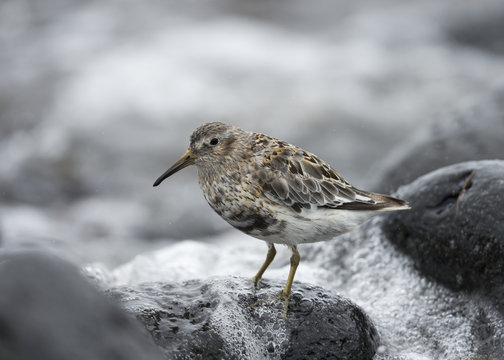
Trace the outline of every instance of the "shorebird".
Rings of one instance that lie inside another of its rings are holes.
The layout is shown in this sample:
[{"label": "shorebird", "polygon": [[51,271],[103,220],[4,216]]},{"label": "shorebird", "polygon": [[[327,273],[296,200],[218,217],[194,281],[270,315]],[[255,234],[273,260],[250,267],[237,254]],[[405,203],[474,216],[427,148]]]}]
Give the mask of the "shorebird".
[{"label": "shorebird", "polygon": [[291,144],[263,134],[245,131],[235,126],[217,122],[199,126],[191,135],[189,148],[181,158],[155,181],[154,186],[180,170],[190,165],[196,165],[200,187],[209,205],[225,220],[234,227],[251,236],[266,241],[268,248],[266,259],[252,280],[256,287],[277,253],[274,244],[286,244],[292,251],[290,270],[286,284],[280,295],[286,311],[296,270],[300,261],[297,245],[307,243],[331,240],[337,236],[351,230],[368,219],[383,212],[409,209],[408,202],[391,196],[361,190],[351,185],[324,161],[312,153]]}]

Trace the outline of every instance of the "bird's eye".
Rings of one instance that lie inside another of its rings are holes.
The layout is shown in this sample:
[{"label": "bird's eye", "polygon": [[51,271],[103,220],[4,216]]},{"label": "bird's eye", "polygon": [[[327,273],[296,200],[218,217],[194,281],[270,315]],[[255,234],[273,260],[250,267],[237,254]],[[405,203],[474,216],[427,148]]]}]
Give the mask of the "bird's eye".
[{"label": "bird's eye", "polygon": [[217,138],[214,138],[210,140],[210,145],[217,145],[219,141]]}]

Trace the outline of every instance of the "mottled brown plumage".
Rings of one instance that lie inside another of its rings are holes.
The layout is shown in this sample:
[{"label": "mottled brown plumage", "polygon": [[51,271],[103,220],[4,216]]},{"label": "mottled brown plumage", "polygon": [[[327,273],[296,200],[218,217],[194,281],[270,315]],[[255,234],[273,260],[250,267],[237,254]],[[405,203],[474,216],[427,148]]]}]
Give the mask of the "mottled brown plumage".
[{"label": "mottled brown plumage", "polygon": [[207,201],[216,212],[234,227],[252,236],[267,241],[269,248],[267,259],[254,279],[256,286],[276,252],[273,243],[287,244],[292,249],[291,270],[287,284],[282,293],[284,298],[288,299],[295,271],[300,258],[296,246],[303,243],[329,240],[352,229],[367,219],[383,211],[403,210],[409,208],[406,201],[389,196],[365,191],[353,187],[325,162],[315,155],[295,146],[263,134],[247,132],[234,126],[221,123],[208,123],[196,129],[191,136],[189,150],[175,164],[156,180],[154,186],[158,185],[167,177],[192,163],[197,166],[200,186]]}]

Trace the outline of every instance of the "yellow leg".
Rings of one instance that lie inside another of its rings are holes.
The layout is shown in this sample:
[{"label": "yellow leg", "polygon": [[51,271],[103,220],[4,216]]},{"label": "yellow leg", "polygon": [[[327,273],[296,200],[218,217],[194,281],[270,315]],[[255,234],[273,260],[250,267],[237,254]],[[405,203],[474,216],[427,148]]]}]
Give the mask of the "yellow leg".
[{"label": "yellow leg", "polygon": [[285,287],[281,292],[280,297],[284,301],[283,312],[283,317],[287,319],[287,313],[289,300],[291,292],[291,289],[295,274],[300,261],[300,255],[295,245],[291,246],[292,255],[290,260],[291,264],[289,275]]},{"label": "yellow leg", "polygon": [[262,277],[265,271],[271,263],[273,260],[276,254],[276,250],[273,244],[274,243],[268,243],[268,249],[267,256],[265,261],[259,270],[257,274],[253,277],[254,285],[256,288],[258,284],[258,283]]},{"label": "yellow leg", "polygon": [[290,260],[291,264],[290,270],[286,285],[282,292],[282,296],[288,300],[289,296],[290,298],[291,289],[295,274],[300,261],[300,255],[295,245],[294,244],[291,248],[292,252],[292,255]]}]

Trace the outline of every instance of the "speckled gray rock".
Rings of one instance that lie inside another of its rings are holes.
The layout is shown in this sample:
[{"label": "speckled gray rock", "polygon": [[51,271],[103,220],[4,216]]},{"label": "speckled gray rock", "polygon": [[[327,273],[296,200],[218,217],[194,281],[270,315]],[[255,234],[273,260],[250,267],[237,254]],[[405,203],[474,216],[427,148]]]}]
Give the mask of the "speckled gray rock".
[{"label": "speckled gray rock", "polygon": [[283,283],[279,281],[265,281],[261,289],[254,290],[249,279],[230,277],[226,278],[214,278],[205,281],[195,280],[177,284],[165,284],[153,283],[141,285],[134,288],[124,287],[112,289],[110,295],[122,301],[125,307],[137,315],[151,333],[157,344],[163,348],[168,358],[181,359],[204,359],[237,358],[304,359],[308,358],[327,359],[372,359],[377,346],[378,336],[373,325],[361,309],[346,299],[328,292],[322,288],[297,283],[289,307],[287,319],[282,318],[282,302],[273,298],[281,291]]},{"label": "speckled gray rock", "polygon": [[112,359],[135,360],[153,360],[162,359],[162,355],[138,322],[113,303],[83,278],[75,267],[52,256],[34,252],[10,252],[2,251],[0,255],[0,360],[66,360],[70,359],[85,360],[108,360]]},{"label": "speckled gray rock", "polygon": [[392,155],[386,158],[378,167],[371,181],[370,187],[377,191],[387,193],[395,190],[401,185],[407,184],[419,177],[429,172],[445,166],[465,161],[493,159],[504,159],[504,106],[504,88],[493,92],[479,100],[478,104],[464,108],[454,115],[452,120],[433,124],[429,127],[419,131],[412,136],[407,138],[406,142],[395,149]]},{"label": "speckled gray rock", "polygon": [[407,199],[412,207],[411,211],[391,214],[385,219],[383,228],[390,240],[413,259],[420,270],[429,277],[455,290],[475,290],[490,297],[496,304],[500,312],[504,311],[504,161],[494,160],[462,163],[443,168],[422,177],[411,184],[400,189],[398,196]]}]

